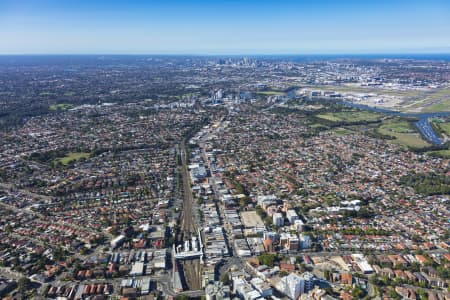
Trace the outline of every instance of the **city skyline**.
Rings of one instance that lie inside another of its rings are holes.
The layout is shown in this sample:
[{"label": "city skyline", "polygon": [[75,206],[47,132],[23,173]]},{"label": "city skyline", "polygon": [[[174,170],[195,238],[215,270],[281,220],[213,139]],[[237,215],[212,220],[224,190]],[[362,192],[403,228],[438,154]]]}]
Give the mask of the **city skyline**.
[{"label": "city skyline", "polygon": [[450,4],[443,1],[373,1],[361,3],[357,1],[342,1],[338,3],[331,1],[285,1],[281,4],[274,1],[231,1],[223,2],[191,1],[187,4],[180,1],[154,1],[143,3],[139,1],[76,1],[18,1],[0,0],[0,54],[213,54],[343,54],[450,53]]}]

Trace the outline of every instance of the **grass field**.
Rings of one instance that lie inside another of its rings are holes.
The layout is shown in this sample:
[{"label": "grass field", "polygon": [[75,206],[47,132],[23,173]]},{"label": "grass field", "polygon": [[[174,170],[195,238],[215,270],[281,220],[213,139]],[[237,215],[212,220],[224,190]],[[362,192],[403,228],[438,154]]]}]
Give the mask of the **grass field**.
[{"label": "grass field", "polygon": [[327,91],[334,91],[344,93],[373,93],[385,95],[396,96],[412,97],[420,95],[422,91],[406,90],[408,91],[399,90],[387,89],[372,87],[351,86],[349,85],[336,86],[330,85],[329,86],[323,85],[325,86],[319,85],[321,86],[302,86],[305,88]]},{"label": "grass field", "polygon": [[200,94],[197,92],[193,93],[186,93],[182,95],[182,98],[188,98],[197,96]]},{"label": "grass field", "polygon": [[437,124],[445,133],[448,136],[450,136],[450,123],[441,123]]},{"label": "grass field", "polygon": [[439,112],[450,111],[450,99],[437,104],[433,105],[426,109],[425,110],[425,111],[430,112]]},{"label": "grass field", "polygon": [[257,92],[258,94],[270,96],[273,95],[285,95],[286,93],[278,91],[260,91],[262,92]]},{"label": "grass field", "polygon": [[321,114],[317,115],[317,117],[328,121],[336,122],[343,121],[343,119],[335,114],[333,113],[328,113],[324,114]]},{"label": "grass field", "polygon": [[440,150],[427,152],[427,154],[434,156],[436,156],[444,158],[450,158],[450,150],[446,149],[448,150]]},{"label": "grass field", "polygon": [[400,120],[392,120],[381,125],[377,130],[380,134],[396,137],[392,142],[405,146],[413,148],[421,148],[426,147],[431,145],[424,140],[414,127],[409,122]]},{"label": "grass field", "polygon": [[49,109],[53,111],[66,110],[70,109],[74,107],[74,105],[66,103],[63,103],[59,104],[55,104],[50,106]]},{"label": "grass field", "polygon": [[312,128],[327,129],[328,127],[322,124],[314,123],[315,124],[311,124],[310,127]]},{"label": "grass field", "polygon": [[426,92],[422,95],[414,97],[411,97],[411,99],[406,99],[404,107],[408,109],[418,109],[424,112],[433,112],[450,111],[450,88],[442,88]]},{"label": "grass field", "polygon": [[385,123],[381,126],[379,127],[385,129],[391,132],[398,133],[416,133],[416,131],[410,123],[406,121],[397,120],[393,120]]},{"label": "grass field", "polygon": [[441,102],[434,104],[425,108],[423,111],[428,112],[443,112],[450,111],[450,98],[448,99],[442,100]]},{"label": "grass field", "polygon": [[38,96],[50,96],[55,95],[55,93],[49,92],[42,92],[38,94],[40,95]]},{"label": "grass field", "polygon": [[380,114],[367,111],[342,111],[342,112],[318,114],[317,117],[328,121],[335,122],[347,122],[352,123],[350,122],[372,121],[376,121],[382,119],[384,116]]},{"label": "grass field", "polygon": [[62,165],[66,166],[70,163],[78,160],[82,158],[86,158],[90,157],[90,153],[82,152],[70,152],[64,157],[55,159],[53,163],[56,164],[60,161]]},{"label": "grass field", "polygon": [[335,128],[331,131],[337,135],[349,135],[354,133],[354,132],[345,128],[340,127],[336,128]]}]

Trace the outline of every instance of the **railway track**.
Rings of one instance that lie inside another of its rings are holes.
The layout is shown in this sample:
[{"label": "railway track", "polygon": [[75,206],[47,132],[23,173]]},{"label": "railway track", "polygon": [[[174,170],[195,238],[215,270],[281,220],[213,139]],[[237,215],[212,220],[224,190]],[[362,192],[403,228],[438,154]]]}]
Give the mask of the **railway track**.
[{"label": "railway track", "polygon": [[[182,170],[183,192],[184,195],[183,200],[183,207],[181,219],[181,234],[178,241],[180,243],[187,239],[190,239],[192,236],[197,234],[197,226],[193,214],[193,201],[194,201],[191,188],[188,168],[187,163],[187,155],[184,142],[179,146],[182,165]],[[193,291],[201,289],[201,265],[199,259],[194,259],[192,260],[186,260],[181,263],[186,283],[188,289]]]},{"label": "railway track", "polygon": [[182,163],[182,169],[183,187],[184,193],[183,204],[182,221],[181,228],[184,233],[184,238],[190,238],[192,234],[196,234],[196,228],[195,223],[193,219],[193,197],[191,188],[187,163],[187,155],[184,143],[182,143],[180,147],[180,152]]}]

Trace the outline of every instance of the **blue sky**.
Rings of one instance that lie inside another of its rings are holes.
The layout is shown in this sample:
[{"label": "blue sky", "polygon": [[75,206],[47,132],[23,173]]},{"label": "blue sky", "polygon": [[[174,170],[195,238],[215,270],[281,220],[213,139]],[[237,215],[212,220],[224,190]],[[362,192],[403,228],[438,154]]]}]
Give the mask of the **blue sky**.
[{"label": "blue sky", "polygon": [[106,54],[306,54],[381,53],[450,53],[450,0],[358,0],[312,0],[308,1],[256,0],[201,1],[197,0],[121,0],[0,0],[0,54],[49,54],[53,53]]}]

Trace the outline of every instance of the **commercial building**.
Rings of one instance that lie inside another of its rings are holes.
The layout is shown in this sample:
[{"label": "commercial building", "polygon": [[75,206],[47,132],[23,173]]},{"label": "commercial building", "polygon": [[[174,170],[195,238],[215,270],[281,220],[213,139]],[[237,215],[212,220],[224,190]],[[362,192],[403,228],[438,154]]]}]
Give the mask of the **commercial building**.
[{"label": "commercial building", "polygon": [[114,249],[118,247],[124,242],[126,237],[124,235],[120,235],[118,236],[112,240],[111,240],[110,244],[112,249]]},{"label": "commercial building", "polygon": [[294,224],[296,220],[299,220],[299,216],[297,214],[295,210],[291,209],[288,209],[290,210],[287,210],[286,215],[287,219],[288,219],[290,224]]},{"label": "commercial building", "polygon": [[291,273],[280,280],[276,286],[276,289],[291,299],[296,300],[303,292],[304,294],[305,284],[304,279],[300,276],[294,273]]},{"label": "commercial building", "polygon": [[278,227],[280,227],[284,225],[284,218],[282,214],[283,213],[276,213],[274,214],[273,215],[273,224]]}]

